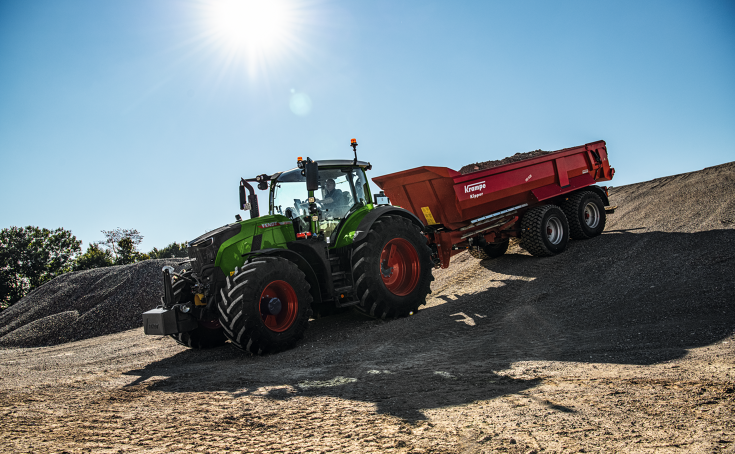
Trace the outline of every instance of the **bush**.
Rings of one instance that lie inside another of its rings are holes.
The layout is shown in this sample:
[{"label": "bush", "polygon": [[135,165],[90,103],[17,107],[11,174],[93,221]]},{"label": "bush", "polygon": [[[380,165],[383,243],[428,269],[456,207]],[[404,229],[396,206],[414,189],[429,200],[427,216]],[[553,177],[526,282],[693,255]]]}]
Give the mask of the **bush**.
[{"label": "bush", "polygon": [[30,226],[24,227],[13,227],[0,230],[0,310],[7,308],[19,300],[30,291],[58,275],[70,270],[75,258],[81,250],[81,242],[74,237],[70,231],[60,228],[52,231],[44,228]]}]

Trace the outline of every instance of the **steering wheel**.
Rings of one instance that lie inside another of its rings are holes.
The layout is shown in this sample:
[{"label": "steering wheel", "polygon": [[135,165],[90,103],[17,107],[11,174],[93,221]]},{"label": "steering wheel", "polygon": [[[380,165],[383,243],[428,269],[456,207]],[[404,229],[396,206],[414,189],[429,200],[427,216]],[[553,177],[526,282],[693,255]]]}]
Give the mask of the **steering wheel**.
[{"label": "steering wheel", "polygon": [[[309,203],[308,201],[298,202],[295,201],[294,205],[295,209],[296,207],[297,213],[301,213],[302,209],[308,209]],[[319,210],[324,211],[325,207],[322,201],[318,200],[314,200],[316,201],[314,202]]]}]

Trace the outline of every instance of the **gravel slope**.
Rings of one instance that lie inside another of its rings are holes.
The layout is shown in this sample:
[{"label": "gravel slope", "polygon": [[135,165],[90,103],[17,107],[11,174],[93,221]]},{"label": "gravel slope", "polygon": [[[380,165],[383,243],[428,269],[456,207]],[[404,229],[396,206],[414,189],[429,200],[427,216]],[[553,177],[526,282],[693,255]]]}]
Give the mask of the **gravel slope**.
[{"label": "gravel slope", "polygon": [[0,313],[0,347],[32,347],[57,344],[114,333],[142,326],[141,312],[157,307],[164,292],[160,272],[164,265],[175,265],[182,260],[163,259],[146,261],[128,265],[116,266],[63,274],[38,288],[9,308]]},{"label": "gravel slope", "polygon": [[0,450],[18,452],[55,451],[78,452],[474,452],[735,452],[735,286],[735,230],[733,226],[735,162],[694,172],[616,188],[610,199],[619,206],[602,236],[586,241],[570,241],[567,252],[554,257],[534,258],[516,246],[501,258],[479,262],[464,253],[454,257],[449,269],[435,271],[434,292],[425,308],[412,317],[390,322],[372,321],[350,313],[312,321],[305,340],[292,350],[272,356],[248,357],[228,347],[207,351],[189,351],[167,338],[144,336],[141,328],[52,347],[0,349],[0,416]]}]

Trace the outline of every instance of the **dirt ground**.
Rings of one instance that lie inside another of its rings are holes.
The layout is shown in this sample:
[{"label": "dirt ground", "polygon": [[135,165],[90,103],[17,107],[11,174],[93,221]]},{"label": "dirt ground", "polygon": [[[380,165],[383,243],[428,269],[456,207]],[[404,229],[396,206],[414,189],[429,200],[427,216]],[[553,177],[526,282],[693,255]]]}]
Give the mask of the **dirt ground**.
[{"label": "dirt ground", "polygon": [[516,246],[498,260],[477,261],[465,253],[455,256],[449,269],[436,271],[432,297],[417,315],[384,323],[348,313],[312,321],[304,341],[291,351],[263,357],[249,357],[227,346],[209,351],[188,350],[167,338],[143,336],[142,328],[50,347],[0,349],[0,449],[4,452],[398,452],[404,453],[557,452],[735,452],[735,163],[615,189],[611,203],[620,205],[602,236],[586,241],[571,241],[563,255],[535,259]]}]

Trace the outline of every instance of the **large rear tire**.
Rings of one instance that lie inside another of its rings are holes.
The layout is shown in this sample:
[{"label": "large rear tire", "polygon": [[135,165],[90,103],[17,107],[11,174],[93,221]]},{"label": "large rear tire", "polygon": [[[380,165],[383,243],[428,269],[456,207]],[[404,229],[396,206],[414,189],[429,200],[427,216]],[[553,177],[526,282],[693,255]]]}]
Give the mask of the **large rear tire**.
[{"label": "large rear tire", "polygon": [[568,199],[563,202],[561,207],[565,214],[569,223],[570,233],[571,238],[576,239],[588,239],[599,235],[603,232],[606,222],[606,215],[603,202],[599,196],[593,192],[589,191],[572,194]]},{"label": "large rear tire", "polygon": [[[194,330],[170,335],[176,342],[184,346],[194,349],[204,349],[215,348],[224,345],[227,340],[218,320],[216,318],[212,320],[199,321],[199,326]],[[193,301],[190,284],[186,279],[179,277],[172,283],[173,305],[182,302]],[[182,272],[182,275],[187,278],[191,275],[191,271]]]},{"label": "large rear tire", "polygon": [[569,234],[569,230],[568,223],[563,211],[557,205],[544,205],[530,210],[525,213],[521,222],[521,236],[520,245],[533,255],[541,257],[554,255],[564,251],[568,242]]},{"label": "large rear tire", "polygon": [[303,272],[292,262],[283,258],[273,257],[259,257],[237,269],[233,275],[227,277],[226,288],[221,290],[222,299],[219,304],[220,322],[226,335],[234,346],[253,354],[273,353],[292,348],[303,336],[312,312],[311,308],[312,298],[309,292],[310,287]]},{"label": "large rear tire", "polygon": [[355,306],[357,310],[370,316],[384,319],[407,316],[425,303],[426,296],[431,292],[430,284],[433,280],[431,254],[426,238],[412,222],[400,216],[383,216],[374,222],[365,239],[354,248],[352,258],[352,273],[355,284],[355,290],[360,302]]},{"label": "large rear tire", "polygon": [[495,258],[499,257],[505,254],[509,246],[509,240],[507,239],[499,243],[489,243],[484,246],[480,247],[472,247],[468,250],[471,256],[477,259],[483,260]]}]

